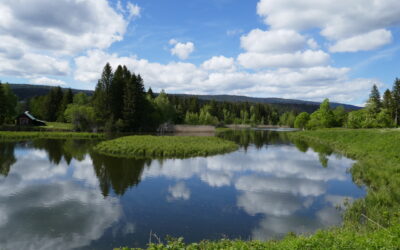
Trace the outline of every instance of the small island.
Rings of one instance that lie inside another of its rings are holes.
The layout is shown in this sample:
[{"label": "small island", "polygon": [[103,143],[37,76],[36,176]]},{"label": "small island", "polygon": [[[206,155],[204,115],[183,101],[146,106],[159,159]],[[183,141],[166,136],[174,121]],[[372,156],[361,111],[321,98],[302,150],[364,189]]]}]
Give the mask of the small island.
[{"label": "small island", "polygon": [[155,136],[145,135],[143,136],[127,136],[99,143],[94,149],[97,153],[105,154],[111,156],[129,158],[147,158],[151,157],[164,158],[186,158],[200,156],[207,156],[235,151],[238,149],[238,145],[233,142],[216,137],[210,136],[199,137],[195,136]]}]

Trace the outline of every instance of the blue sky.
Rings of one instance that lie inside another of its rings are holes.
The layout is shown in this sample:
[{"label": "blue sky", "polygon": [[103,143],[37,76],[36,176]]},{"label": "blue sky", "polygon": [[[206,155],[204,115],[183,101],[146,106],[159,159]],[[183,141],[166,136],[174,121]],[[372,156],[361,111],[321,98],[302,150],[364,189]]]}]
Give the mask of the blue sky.
[{"label": "blue sky", "polygon": [[334,101],[356,104],[364,103],[373,84],[377,84],[381,91],[391,87],[395,78],[399,76],[400,32],[400,3],[395,0],[340,0],[336,1],[304,0],[168,0],[57,0],[23,0],[19,1],[5,0],[0,3],[0,77],[3,82],[56,85],[84,89],[93,89],[105,63],[110,62],[114,68],[119,64],[125,64],[133,71],[143,76],[146,87],[150,86],[157,91],[164,89],[169,93],[222,94],[231,94],[261,97],[278,97],[320,101],[327,97]]}]

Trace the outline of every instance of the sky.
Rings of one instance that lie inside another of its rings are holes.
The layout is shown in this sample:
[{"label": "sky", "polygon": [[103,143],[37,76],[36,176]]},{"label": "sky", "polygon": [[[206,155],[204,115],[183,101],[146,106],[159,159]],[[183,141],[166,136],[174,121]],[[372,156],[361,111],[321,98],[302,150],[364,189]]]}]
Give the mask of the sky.
[{"label": "sky", "polygon": [[391,87],[396,77],[400,77],[400,1],[394,0],[171,0],[0,0],[0,78],[1,82],[40,84],[85,89],[94,89],[103,67],[108,61],[115,69],[118,64],[125,65],[132,71],[143,76],[146,89],[150,87],[157,92],[163,89],[168,93],[205,94],[228,94],[258,97],[276,97],[317,101],[328,98],[332,101],[360,105],[367,100],[372,85],[376,84],[382,92]]}]

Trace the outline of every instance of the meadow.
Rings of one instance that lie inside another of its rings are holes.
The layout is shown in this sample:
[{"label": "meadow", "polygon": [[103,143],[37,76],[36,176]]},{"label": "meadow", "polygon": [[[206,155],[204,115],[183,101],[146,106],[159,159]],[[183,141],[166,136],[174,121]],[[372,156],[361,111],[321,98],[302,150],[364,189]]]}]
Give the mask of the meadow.
[{"label": "meadow", "polygon": [[112,156],[132,158],[147,158],[151,157],[162,158],[167,158],[171,157],[182,158],[200,156],[207,156],[217,154],[230,152],[238,149],[238,146],[233,142],[219,138],[210,136],[199,137],[193,136],[152,136],[146,135],[144,136],[127,136],[99,143],[99,144],[93,149],[99,153]]}]

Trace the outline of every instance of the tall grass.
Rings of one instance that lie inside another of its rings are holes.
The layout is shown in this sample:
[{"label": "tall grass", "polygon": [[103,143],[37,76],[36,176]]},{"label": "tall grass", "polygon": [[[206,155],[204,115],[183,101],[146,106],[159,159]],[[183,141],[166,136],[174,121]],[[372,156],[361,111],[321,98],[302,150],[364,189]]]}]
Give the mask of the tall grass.
[{"label": "tall grass", "polygon": [[358,230],[369,230],[381,227],[383,228],[400,223],[400,130],[394,129],[328,129],[324,130],[299,132],[290,134],[290,137],[295,140],[301,139],[310,144],[322,144],[330,146],[333,150],[354,159],[358,160],[351,169],[352,176],[354,182],[367,188],[367,194],[365,198],[358,200],[346,211],[345,218],[345,222],[347,226],[355,227]]},{"label": "tall grass", "polygon": [[181,158],[199,156],[205,156],[228,152],[235,151],[238,147],[234,142],[215,137],[178,136],[147,136],[128,136],[119,138],[112,140],[99,143],[94,149],[96,151],[103,154],[120,157],[145,158],[152,157],[163,158],[176,157]]},{"label": "tall grass", "polygon": [[6,131],[0,131],[0,140],[18,140],[33,139],[40,138],[61,139],[65,139],[70,138],[81,139],[102,138],[104,137],[104,135],[100,133],[88,133],[66,132],[26,132],[20,131],[22,132]]}]

